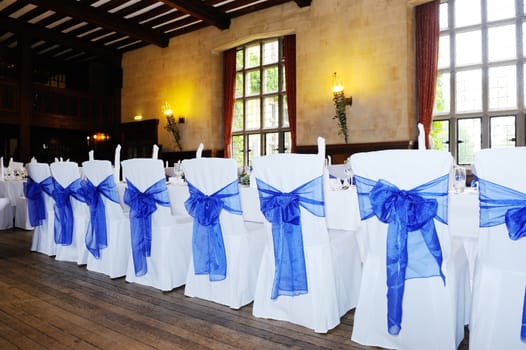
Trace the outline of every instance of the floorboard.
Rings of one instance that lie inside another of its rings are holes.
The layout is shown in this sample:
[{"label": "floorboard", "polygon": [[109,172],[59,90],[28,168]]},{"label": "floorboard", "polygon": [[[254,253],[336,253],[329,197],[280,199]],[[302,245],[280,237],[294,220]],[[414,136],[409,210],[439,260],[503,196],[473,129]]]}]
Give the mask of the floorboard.
[{"label": "floorboard", "polygon": [[[59,262],[50,257],[29,251],[32,232],[14,229],[0,231],[0,349],[212,349],[340,349],[353,350],[376,349],[356,344],[350,340],[353,323],[353,310],[343,317],[340,325],[326,334],[318,334],[308,329],[285,322],[253,318],[251,305],[235,310],[199,299],[184,297],[184,287],[168,292],[161,292],[153,288],[127,283],[124,278],[111,279],[101,274],[89,271],[73,263]],[[458,349],[468,350],[466,339]]]}]

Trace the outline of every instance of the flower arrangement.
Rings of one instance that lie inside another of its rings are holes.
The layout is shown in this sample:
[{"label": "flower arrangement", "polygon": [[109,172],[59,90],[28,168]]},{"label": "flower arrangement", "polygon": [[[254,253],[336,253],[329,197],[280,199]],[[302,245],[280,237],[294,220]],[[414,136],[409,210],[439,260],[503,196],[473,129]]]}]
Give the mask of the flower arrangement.
[{"label": "flower arrangement", "polygon": [[172,134],[172,135],[179,151],[182,151],[182,147],[181,142],[182,136],[178,124],[173,116],[174,115],[167,115],[166,117],[167,121],[167,125],[163,128],[168,131]]},{"label": "flower arrangement", "polygon": [[334,92],[333,101],[335,105],[336,113],[333,117],[333,119],[337,120],[339,128],[338,134],[343,136],[346,144],[348,143],[348,135],[347,122],[346,113],[345,109],[347,104],[348,104],[344,95],[343,91],[337,91],[339,92]]}]

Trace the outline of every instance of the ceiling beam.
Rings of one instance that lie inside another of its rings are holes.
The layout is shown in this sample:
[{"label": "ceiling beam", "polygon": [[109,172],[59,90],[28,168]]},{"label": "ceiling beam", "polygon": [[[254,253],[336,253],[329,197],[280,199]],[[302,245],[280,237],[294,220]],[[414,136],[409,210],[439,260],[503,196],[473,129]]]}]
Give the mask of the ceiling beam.
[{"label": "ceiling beam", "polygon": [[65,47],[70,47],[88,52],[94,55],[104,57],[113,62],[120,62],[121,54],[116,50],[107,48],[92,44],[73,38],[67,34],[57,33],[44,27],[28,23],[23,24],[9,17],[3,17],[0,22],[0,28],[6,30],[20,33],[27,29],[28,29],[33,37],[52,43],[57,43]]},{"label": "ceiling beam", "polygon": [[64,0],[31,0],[31,3],[68,16],[91,23],[112,31],[123,33],[131,37],[151,43],[163,48],[168,46],[169,37],[163,33],[158,31],[148,29],[140,25],[135,25],[119,17],[113,16],[105,11],[98,10],[97,8],[74,1]]},{"label": "ceiling beam", "polygon": [[303,8],[301,7],[306,7],[311,5],[312,0],[295,0],[296,3],[298,7]]},{"label": "ceiling beam", "polygon": [[182,12],[190,15],[201,20],[210,25],[212,25],[222,30],[229,29],[231,20],[229,16],[212,6],[208,5],[203,2],[192,0],[160,0],[164,3],[169,6],[177,9]]}]

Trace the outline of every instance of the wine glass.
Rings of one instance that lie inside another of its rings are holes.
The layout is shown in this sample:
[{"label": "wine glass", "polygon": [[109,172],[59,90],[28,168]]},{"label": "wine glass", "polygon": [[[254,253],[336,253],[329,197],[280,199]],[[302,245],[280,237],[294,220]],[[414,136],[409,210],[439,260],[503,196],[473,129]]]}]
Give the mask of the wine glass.
[{"label": "wine glass", "polygon": [[454,181],[453,186],[455,193],[461,193],[464,191],[466,184],[466,171],[464,167],[459,166],[455,166],[453,172],[454,170]]},{"label": "wine glass", "polygon": [[182,166],[180,162],[174,164],[174,174],[176,178],[177,182],[181,182],[184,174]]},{"label": "wine glass", "polygon": [[344,172],[346,176],[346,180],[348,185],[351,186],[353,185],[353,174],[351,166],[349,163],[346,163],[344,168]]}]

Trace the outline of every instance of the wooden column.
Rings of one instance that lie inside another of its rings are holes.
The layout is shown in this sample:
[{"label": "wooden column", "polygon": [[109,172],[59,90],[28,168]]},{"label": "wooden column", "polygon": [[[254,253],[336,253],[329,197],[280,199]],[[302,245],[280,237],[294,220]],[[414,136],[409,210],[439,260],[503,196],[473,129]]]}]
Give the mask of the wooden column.
[{"label": "wooden column", "polygon": [[29,162],[31,149],[31,137],[30,130],[33,107],[32,70],[31,40],[29,30],[19,32],[19,50],[20,54],[19,69],[19,85],[20,89],[19,102],[19,131],[18,154],[18,161]]}]

